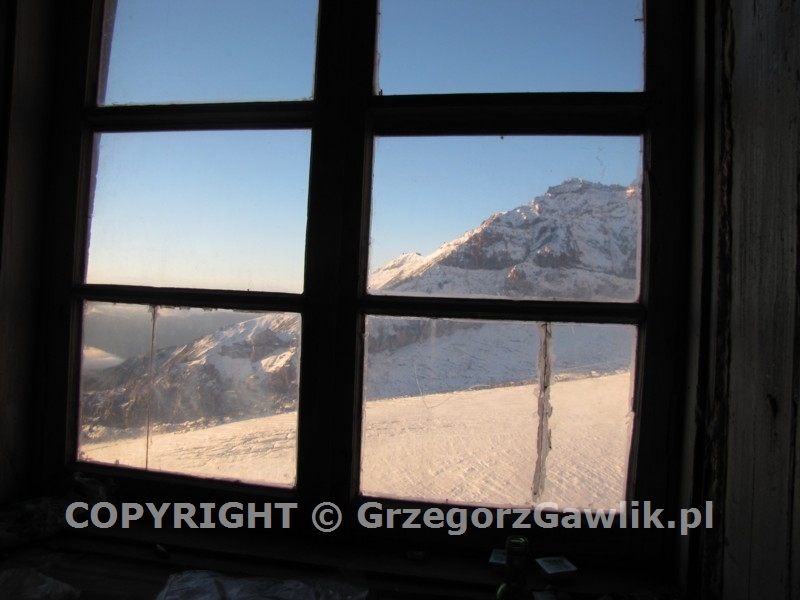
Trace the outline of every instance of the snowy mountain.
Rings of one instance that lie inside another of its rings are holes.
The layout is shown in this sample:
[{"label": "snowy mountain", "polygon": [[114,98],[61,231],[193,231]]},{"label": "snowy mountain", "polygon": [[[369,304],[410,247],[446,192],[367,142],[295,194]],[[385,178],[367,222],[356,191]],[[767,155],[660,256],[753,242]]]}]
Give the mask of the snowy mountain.
[{"label": "snowy mountain", "polygon": [[[480,226],[443,245],[429,255],[402,254],[370,275],[368,286],[372,294],[594,301],[631,301],[637,298],[637,270],[641,206],[640,186],[605,185],[572,178],[525,205],[487,218]],[[535,324],[390,318],[386,317],[368,320],[367,363],[364,386],[366,398],[380,398],[529,382],[535,379],[539,338]],[[632,327],[564,324],[553,326],[554,372],[559,373],[609,372],[630,366],[634,333]]]},{"label": "snowy mountain", "polygon": [[179,423],[201,419],[224,419],[248,416],[277,414],[296,407],[299,358],[299,317],[276,313],[265,315],[230,326],[185,345],[157,350],[152,358],[148,355],[128,359],[117,366],[100,371],[84,372],[81,419],[85,427],[96,425],[116,428],[139,427],[148,423]]},{"label": "snowy mountain", "polygon": [[[635,300],[641,206],[638,188],[569,180],[516,209],[491,216],[479,226],[425,256],[404,253],[370,275],[369,290],[375,294],[496,297],[572,300],[626,301]],[[280,314],[268,314],[232,325],[189,343],[157,350],[154,356],[139,356],[102,370],[83,369],[81,419],[85,436],[99,436],[107,428],[128,428],[154,424],[214,421],[281,413],[297,408],[300,317]],[[539,337],[535,323],[488,323],[462,320],[373,317],[367,323],[365,398],[373,399],[530,382],[535,379]],[[629,367],[634,336],[633,327],[561,324],[554,327],[555,372],[579,373],[611,372]]]},{"label": "snowy mountain", "polygon": [[493,215],[475,229],[452,241],[444,244],[428,256],[404,253],[370,275],[370,292],[380,294],[411,295],[502,297],[536,299],[628,301],[636,299],[636,280],[641,212],[641,198],[638,186],[606,185],[573,179],[551,188],[543,195],[513,210]]}]

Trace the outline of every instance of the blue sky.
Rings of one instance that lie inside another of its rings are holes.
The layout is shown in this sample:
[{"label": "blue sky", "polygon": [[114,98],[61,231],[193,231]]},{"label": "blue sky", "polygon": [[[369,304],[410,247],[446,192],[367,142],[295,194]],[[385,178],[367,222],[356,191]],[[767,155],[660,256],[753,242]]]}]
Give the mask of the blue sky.
[{"label": "blue sky", "polygon": [[87,282],[108,283],[173,287],[218,288],[301,292],[302,287],[303,253],[307,207],[310,133],[306,131],[209,131],[195,132],[118,133],[101,135],[89,245]]},{"label": "blue sky", "polygon": [[486,137],[405,138],[397,137],[377,139],[373,171],[371,244],[370,269],[378,268],[402,252],[430,253],[444,242],[449,241],[476,227],[494,213],[513,209],[546,192],[548,188],[573,177],[608,184],[628,185],[641,175],[640,138],[634,137],[544,136],[490,136]]},{"label": "blue sky", "polygon": [[641,2],[637,0],[382,0],[379,42],[380,61],[379,86],[385,94],[491,92],[595,91],[640,91],[642,86],[642,47]]},{"label": "blue sky", "polygon": [[134,104],[166,102],[209,102],[302,99],[312,96],[317,4],[314,0],[240,0],[230,1],[208,0],[117,0],[117,12],[111,43],[105,98],[99,98],[103,104]]},{"label": "blue sky", "polygon": [[[104,134],[101,138],[93,209],[87,281],[301,292],[310,136],[306,131],[244,132]],[[634,91],[641,88],[642,46],[640,2],[627,0],[383,0],[381,4],[379,85],[384,94],[503,91]],[[110,50],[106,92],[100,103],[123,104],[301,99],[312,97],[316,2],[308,0],[239,0],[235,3],[204,0],[119,0]],[[426,252],[476,226],[494,212],[515,208],[569,177],[627,185],[640,174],[639,138],[494,138],[392,138],[376,142],[371,267],[379,266],[403,251]]]}]

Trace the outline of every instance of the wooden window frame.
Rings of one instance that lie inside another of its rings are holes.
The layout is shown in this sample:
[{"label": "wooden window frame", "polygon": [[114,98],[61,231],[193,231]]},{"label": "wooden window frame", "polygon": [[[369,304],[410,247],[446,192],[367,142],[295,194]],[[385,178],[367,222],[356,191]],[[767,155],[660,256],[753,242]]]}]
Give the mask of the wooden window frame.
[{"label": "wooden window frame", "polygon": [[[333,500],[351,516],[363,499],[359,495],[362,354],[365,315],[383,315],[633,324],[639,327],[636,367],[634,452],[629,469],[628,497],[676,510],[680,483],[681,421],[684,407],[690,248],[675,241],[689,239],[691,174],[689,51],[674,52],[674,46],[691,40],[687,3],[669,4],[645,0],[645,92],[457,94],[382,96],[374,91],[377,0],[349,1],[319,0],[314,98],[302,101],[130,106],[95,106],[104,13],[103,0],[82,0],[71,3],[58,88],[56,164],[57,199],[47,225],[52,270],[46,282],[50,293],[53,365],[44,384],[47,409],[42,438],[42,477],[59,478],[75,470],[113,479],[123,495],[169,498],[190,495],[225,498],[232,494],[268,500],[295,499],[302,507]],[[366,295],[366,280],[373,139],[379,136],[450,136],[455,135],[635,135],[644,138],[641,298],[632,303],[427,298]],[[302,362],[300,386],[297,487],[290,491],[75,462],[82,303],[87,300],[181,306],[299,312],[302,316]],[[304,292],[300,294],[263,293],[84,284],[83,279],[88,200],[96,133],[114,132],[229,130],[236,129],[310,129],[312,134]],[[582,548],[590,554],[606,553],[610,543],[616,555],[660,557],[675,538],[665,532],[617,530],[566,535],[564,531],[535,531],[534,536],[550,548]],[[439,535],[436,540],[480,547],[499,542],[508,532],[481,532],[454,539]],[[381,531],[381,539],[408,537],[406,531]],[[317,535],[309,527],[300,525],[292,534]],[[350,531],[376,540],[374,532]]]}]

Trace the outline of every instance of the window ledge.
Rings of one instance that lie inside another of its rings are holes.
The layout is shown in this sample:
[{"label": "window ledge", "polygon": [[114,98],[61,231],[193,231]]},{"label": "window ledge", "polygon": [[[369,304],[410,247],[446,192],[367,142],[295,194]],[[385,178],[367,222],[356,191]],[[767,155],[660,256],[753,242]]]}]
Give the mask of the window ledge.
[{"label": "window ledge", "polygon": [[[0,563],[0,568],[30,567],[82,590],[82,598],[131,598],[154,597],[172,574],[194,569],[210,570],[231,575],[334,580],[368,588],[373,599],[426,598],[493,598],[503,575],[488,565],[488,555],[441,553],[434,551],[410,551],[400,548],[381,548],[340,545],[335,549],[303,540],[285,539],[275,542],[260,540],[256,553],[249,552],[255,548],[221,547],[208,536],[208,544],[172,545],[166,532],[158,532],[158,539],[122,539],[117,535],[66,532],[7,554]],[[569,580],[549,582],[531,570],[528,581],[533,591],[549,589],[568,594],[570,598],[596,598],[600,596],[669,599],[680,598],[677,588],[663,576],[669,569],[662,565],[660,574],[643,572],[632,567],[600,568],[579,561],[579,573]]]}]

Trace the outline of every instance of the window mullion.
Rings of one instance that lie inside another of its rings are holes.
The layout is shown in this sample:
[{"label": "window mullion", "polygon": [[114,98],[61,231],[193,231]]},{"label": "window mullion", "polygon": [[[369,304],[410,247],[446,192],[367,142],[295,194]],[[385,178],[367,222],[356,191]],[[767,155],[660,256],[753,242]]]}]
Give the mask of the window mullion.
[{"label": "window mullion", "polygon": [[500,320],[517,319],[535,321],[539,320],[581,322],[589,323],[594,322],[633,324],[642,322],[646,314],[644,307],[638,303],[572,301],[521,300],[506,298],[489,299],[477,298],[423,297],[407,296],[381,296],[373,295],[364,300],[364,307],[367,312],[390,316],[418,316],[422,317],[495,319]]},{"label": "window mullion", "polygon": [[365,238],[366,214],[363,195],[371,142],[366,131],[366,108],[372,88],[376,2],[347,3],[320,0],[315,91],[315,117],[312,140],[303,332],[298,444],[298,493],[302,499],[347,502],[355,492],[359,417],[357,386],[359,330],[362,326],[357,311],[360,274],[365,258],[361,253]]},{"label": "window mullion", "polygon": [[105,132],[126,131],[152,131],[266,129],[275,130],[301,128],[309,128],[313,117],[313,102],[305,101],[257,102],[217,104],[155,105],[107,106],[89,108],[86,112],[85,119],[94,128]]},{"label": "window mullion", "polygon": [[638,92],[596,93],[574,93],[472,94],[421,96],[377,96],[370,105],[375,122],[375,133],[382,136],[451,135],[500,135],[507,134],[566,135],[639,135],[644,131],[648,100],[646,94]]}]

